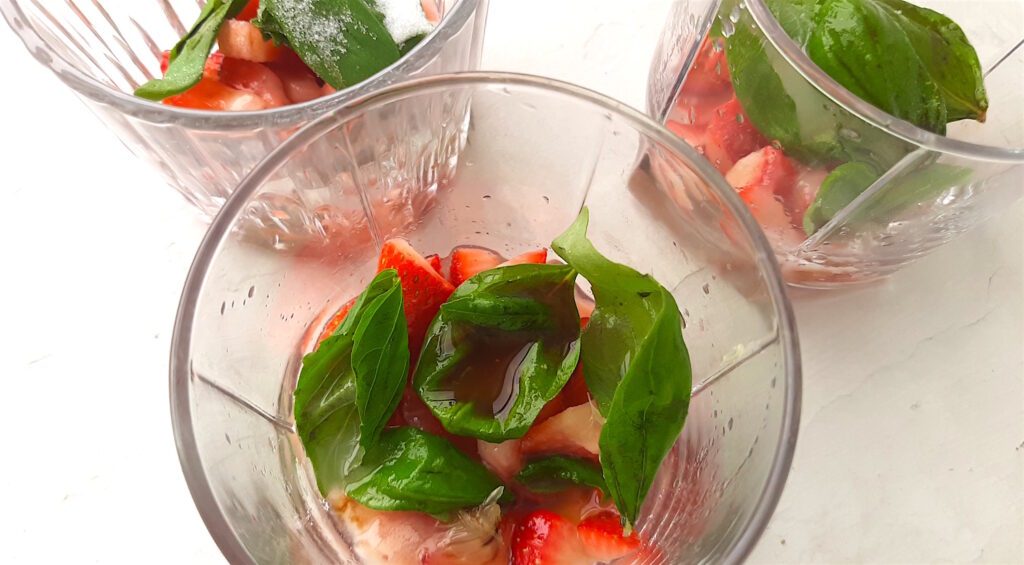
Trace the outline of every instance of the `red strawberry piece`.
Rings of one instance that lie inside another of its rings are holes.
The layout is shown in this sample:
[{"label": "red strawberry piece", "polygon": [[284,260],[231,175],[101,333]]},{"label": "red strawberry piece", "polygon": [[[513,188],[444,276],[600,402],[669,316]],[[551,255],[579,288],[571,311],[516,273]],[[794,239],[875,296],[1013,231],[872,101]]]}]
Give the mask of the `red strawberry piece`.
[{"label": "red strawberry piece", "polygon": [[280,59],[283,54],[287,52],[287,48],[275,45],[274,41],[265,39],[260,29],[248,21],[226,20],[222,25],[218,33],[217,42],[220,49],[227,57],[241,59],[252,62],[261,63]]},{"label": "red strawberry piece", "polygon": [[265,64],[281,79],[286,94],[292,103],[299,103],[318,98],[323,94],[317,75],[290,49],[284,49],[279,59]]},{"label": "red strawberry piece", "polygon": [[354,298],[344,304],[334,315],[326,325],[316,341],[317,345],[332,334],[340,325],[354,304],[356,299]]},{"label": "red strawberry piece", "polygon": [[521,448],[524,456],[555,454],[583,457],[598,460],[598,442],[604,421],[593,404],[588,402],[567,409],[530,428],[522,439]]},{"label": "red strawberry piece", "polygon": [[449,279],[454,286],[459,286],[462,282],[483,271],[497,267],[502,263],[503,258],[495,252],[481,247],[463,246],[452,250],[449,271]]},{"label": "red strawberry piece", "polygon": [[713,92],[731,88],[731,81],[726,59],[725,44],[722,38],[709,38],[704,40],[686,77],[683,88],[683,92]]},{"label": "red strawberry piece", "polygon": [[561,516],[550,511],[540,510],[528,515],[517,527],[512,539],[512,565],[563,565],[589,562],[584,555],[576,529],[570,522]]},{"label": "red strawberry piece", "polygon": [[419,350],[429,325],[442,305],[454,290],[454,286],[442,277],[427,260],[414,250],[406,240],[392,239],[384,242],[378,264],[378,272],[388,268],[396,269],[401,280],[406,318],[409,332],[410,349],[416,354]]},{"label": "red strawberry piece", "polygon": [[524,253],[502,263],[498,266],[506,266],[522,264],[544,264],[547,260],[547,248]]},{"label": "red strawberry piece", "polygon": [[713,111],[712,118],[705,133],[704,148],[704,155],[720,172],[725,173],[741,158],[768,144],[768,140],[757,131],[744,113],[737,99],[733,98]]},{"label": "red strawberry piece", "polygon": [[258,15],[259,5],[260,4],[259,0],[250,0],[242,10],[235,18],[236,19],[245,21],[249,21],[253,19]]},{"label": "red strawberry piece", "polygon": [[[204,66],[204,71],[203,76],[207,78],[218,78],[219,74],[224,58],[223,52],[215,52],[210,54]],[[170,51],[164,51],[161,57],[160,68],[162,74],[166,74],[169,62]]]},{"label": "red strawberry piece", "polygon": [[228,86],[254,94],[260,97],[268,108],[291,104],[280,78],[265,65],[231,57],[225,57],[220,70],[220,80]]},{"label": "red strawberry piece", "polygon": [[610,512],[603,512],[582,520],[577,527],[578,536],[587,554],[598,561],[609,562],[630,554],[638,550],[643,545],[635,531],[626,537],[619,516]]},{"label": "red strawberry piece", "polygon": [[204,77],[194,86],[183,93],[164,99],[163,104],[172,106],[206,110],[223,111],[252,111],[265,109],[267,104],[258,96],[248,92],[227,86],[215,78]]},{"label": "red strawberry piece", "polygon": [[432,254],[425,258],[434,270],[441,275],[442,265],[440,257],[436,254]]}]

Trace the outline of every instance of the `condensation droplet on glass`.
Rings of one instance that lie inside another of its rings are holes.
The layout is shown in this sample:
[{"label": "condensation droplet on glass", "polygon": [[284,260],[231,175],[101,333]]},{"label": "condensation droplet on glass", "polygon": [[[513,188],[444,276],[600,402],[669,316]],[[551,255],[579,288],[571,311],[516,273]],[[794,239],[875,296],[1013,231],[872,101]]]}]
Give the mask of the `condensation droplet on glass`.
[{"label": "condensation droplet on glass", "polygon": [[550,200],[548,196],[544,195],[542,197],[545,203],[550,203]]},{"label": "condensation droplet on glass", "polygon": [[774,389],[776,385],[776,377],[773,377],[770,382],[770,388]]},{"label": "condensation droplet on glass", "polygon": [[772,147],[777,150],[782,150],[782,143],[777,140],[773,140],[771,143]]},{"label": "condensation droplet on glass", "polygon": [[220,313],[222,316],[225,312],[226,308],[226,302],[222,302],[222,305],[220,309]]},{"label": "condensation droplet on glass", "polygon": [[733,427],[733,424],[734,422],[732,417],[730,417],[727,423],[727,429],[731,431]]},{"label": "condensation droplet on glass", "polygon": [[491,199],[491,195],[487,194],[486,194],[481,197],[485,200],[487,200]]},{"label": "condensation droplet on glass", "polygon": [[860,139],[860,134],[853,130],[846,128],[840,128],[838,132],[840,136],[841,136],[847,139],[856,141]]},{"label": "condensation droplet on glass", "polygon": [[702,287],[704,294],[709,295],[710,291],[710,288],[709,283],[705,283]]},{"label": "condensation droplet on glass", "polygon": [[738,22],[741,16],[741,8],[742,4],[734,6],[729,15],[729,19],[734,23]]},{"label": "condensation droplet on glass", "polygon": [[254,294],[255,287],[251,285],[248,291],[248,298],[253,298]]},{"label": "condensation droplet on glass", "polygon": [[732,36],[735,32],[735,22],[731,18],[724,20],[720,20],[722,24],[721,26],[722,30],[722,35],[727,38]]}]

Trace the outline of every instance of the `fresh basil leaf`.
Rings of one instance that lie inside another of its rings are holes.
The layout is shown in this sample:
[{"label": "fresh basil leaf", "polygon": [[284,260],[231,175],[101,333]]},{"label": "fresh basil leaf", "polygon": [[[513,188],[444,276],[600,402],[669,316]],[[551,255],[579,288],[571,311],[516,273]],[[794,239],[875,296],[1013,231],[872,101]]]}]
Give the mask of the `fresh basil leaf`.
[{"label": "fresh basil leaf", "polygon": [[514,479],[525,486],[530,490],[539,493],[551,493],[565,490],[573,485],[589,486],[600,490],[606,496],[610,495],[605,483],[600,465],[585,459],[563,456],[550,456],[527,463]]},{"label": "fresh basil leaf", "polygon": [[399,404],[408,377],[410,361],[409,343],[406,320],[404,315],[402,290],[397,275],[392,275],[393,286],[367,306],[354,333],[352,352],[352,366],[356,376],[356,402],[360,418],[360,445],[366,450],[376,442],[382,429]]},{"label": "fresh basil leaf", "polygon": [[478,438],[495,443],[523,436],[545,404],[563,388],[577,365],[579,352],[579,317],[574,298],[575,271],[568,266],[524,264],[491,269],[470,278],[456,289],[430,325],[413,380],[417,392],[449,432]]},{"label": "fresh basil leaf", "polygon": [[[501,481],[480,463],[469,458],[445,439],[410,427],[384,429],[377,444],[367,451],[359,468],[352,475],[362,475],[348,486],[346,494],[365,506],[378,510],[393,511],[399,510],[424,512],[441,517],[455,510],[480,505],[497,489],[502,487]],[[513,500],[511,493],[505,491],[500,500],[506,502]]]},{"label": "fresh basil leaf", "polygon": [[816,26],[808,38],[806,49],[811,59],[831,77],[860,98],[889,113],[930,131],[944,133],[947,120],[946,106],[940,91],[917,54],[907,34],[887,10],[873,0],[823,0],[815,15]]},{"label": "fresh basil leaf", "polygon": [[815,27],[814,14],[822,0],[766,0],[765,3],[788,36],[801,46],[805,45]]},{"label": "fresh basil leaf", "polygon": [[801,145],[800,123],[796,104],[787,92],[780,77],[770,61],[759,35],[744,21],[726,41],[726,59],[735,93],[745,113],[754,125],[765,137],[779,142],[786,151]]},{"label": "fresh basil leaf", "polygon": [[903,29],[924,66],[938,87],[945,103],[948,122],[964,119],[984,121],[988,103],[981,66],[976,52],[960,27],[943,14],[899,0],[872,0],[887,9],[889,16]]},{"label": "fresh basil leaf", "polygon": [[857,162],[848,162],[834,169],[823,181],[814,200],[805,213],[803,220],[803,226],[807,234],[811,235],[849,204],[874,183],[880,176],[879,172],[869,165]]},{"label": "fresh basil leaf", "polygon": [[672,295],[652,278],[604,258],[586,237],[589,214],[585,207],[577,219],[551,246],[570,265],[590,282],[594,292],[596,307],[582,337],[583,372],[588,388],[606,419],[599,441],[600,457],[605,481],[620,513],[627,524],[634,523],[660,464],[671,448],[684,424],[689,404],[692,377],[689,357],[681,332],[681,315]]},{"label": "fresh basil leaf", "polygon": [[257,17],[250,22],[260,29],[265,39],[269,40],[273,40],[276,46],[285,45],[290,47],[290,44],[280,24],[269,11],[266,10],[266,4],[261,2],[258,10]]},{"label": "fresh basil leaf", "polygon": [[363,81],[395,62],[400,58],[399,49],[381,20],[375,8],[371,8],[365,0],[262,0],[263,8],[270,14],[299,57],[327,83],[337,89]]},{"label": "fresh basil leaf", "polygon": [[[312,463],[320,491],[326,496],[332,488],[344,488],[349,474],[359,462],[366,448],[370,447],[397,405],[408,372],[409,354],[401,297],[400,281],[395,269],[386,269],[378,274],[359,296],[338,328],[311,353],[304,357],[294,395],[294,412],[297,432]],[[402,329],[392,329],[397,323]],[[399,380],[397,396],[394,390]]]},{"label": "fresh basil leaf", "polygon": [[402,56],[406,55],[408,53],[419,44],[422,40],[426,38],[428,34],[420,34],[412,37],[404,41],[399,44],[399,51]]},{"label": "fresh basil leaf", "polygon": [[554,326],[550,309],[537,299],[517,296],[500,296],[481,291],[475,294],[450,298],[441,308],[447,320],[454,322],[468,322],[485,327],[511,331],[544,330]]},{"label": "fresh basil leaf", "polygon": [[150,80],[135,90],[134,95],[151,100],[158,101],[186,91],[201,80],[206,62],[224,20],[237,15],[245,6],[248,0],[209,0],[203,7],[196,21],[188,32],[172,49],[169,54],[169,65],[163,77]]},{"label": "fresh basil leaf", "polygon": [[911,205],[926,202],[933,199],[953,186],[961,185],[968,182],[974,172],[970,168],[935,162],[933,157],[913,170],[899,176],[891,181],[891,185],[884,188],[881,194],[867,203],[864,217],[887,221],[891,215]]}]

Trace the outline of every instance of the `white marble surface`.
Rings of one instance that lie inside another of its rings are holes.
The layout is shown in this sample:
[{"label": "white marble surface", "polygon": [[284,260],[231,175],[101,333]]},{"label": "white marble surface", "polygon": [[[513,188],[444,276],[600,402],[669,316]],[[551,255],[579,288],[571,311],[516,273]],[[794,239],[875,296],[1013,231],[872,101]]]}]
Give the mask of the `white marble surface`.
[{"label": "white marble surface", "polygon": [[[0,365],[7,401],[2,417],[8,440],[1,477],[3,508],[0,541],[5,562],[214,563],[223,561],[197,515],[180,473],[170,429],[166,370],[170,333],[179,291],[203,229],[188,207],[148,169],[133,159],[52,75],[40,69],[6,28],[0,30],[0,50],[6,54],[0,163],[5,243],[0,293]],[[1022,281],[1024,208],[1019,206],[880,284],[844,292],[794,293],[805,367],[803,416],[795,463],[779,507],[751,560],[755,562],[1024,562],[1024,285]],[[640,106],[649,57],[667,1],[493,0],[485,61],[489,68],[534,72],[578,82]]]}]

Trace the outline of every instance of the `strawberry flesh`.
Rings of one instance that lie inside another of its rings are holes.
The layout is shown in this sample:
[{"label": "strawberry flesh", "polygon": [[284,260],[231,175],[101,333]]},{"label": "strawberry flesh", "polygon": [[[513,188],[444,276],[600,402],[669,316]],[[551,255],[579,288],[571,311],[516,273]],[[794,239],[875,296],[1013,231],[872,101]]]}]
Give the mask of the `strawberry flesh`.
[{"label": "strawberry flesh", "polygon": [[418,353],[429,325],[442,305],[454,290],[454,286],[442,277],[427,260],[414,250],[406,240],[392,239],[384,242],[378,264],[378,272],[392,267],[397,270],[401,283],[404,301],[404,306],[408,328],[410,348],[414,355]]},{"label": "strawberry flesh", "polygon": [[503,258],[495,252],[484,248],[467,246],[452,249],[448,278],[452,285],[458,286],[473,276],[483,271],[497,267],[502,263]]},{"label": "strawberry flesh", "polygon": [[728,172],[738,160],[768,144],[768,140],[759,133],[744,113],[740,104],[735,97],[714,110],[709,124],[705,133],[704,150],[705,157],[722,173]]},{"label": "strawberry flesh", "polygon": [[512,565],[563,565],[587,562],[584,557],[576,529],[570,522],[561,516],[550,511],[540,510],[528,515],[516,528],[512,541]]},{"label": "strawberry flesh", "polygon": [[629,536],[625,535],[619,516],[611,512],[602,512],[602,513],[589,517],[580,522],[577,528],[578,535],[587,554],[595,560],[603,562],[609,562],[630,554],[638,550],[642,544],[636,532],[632,532]]}]

